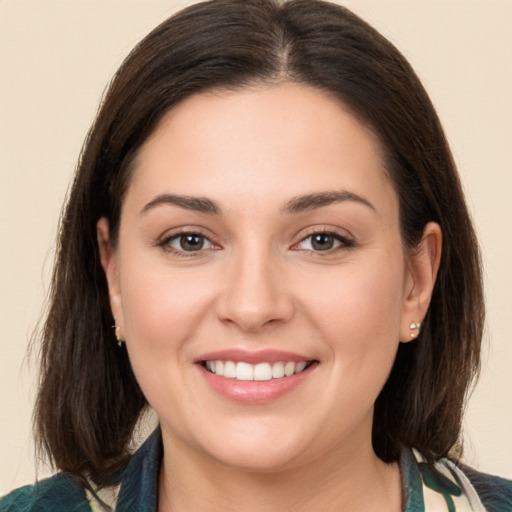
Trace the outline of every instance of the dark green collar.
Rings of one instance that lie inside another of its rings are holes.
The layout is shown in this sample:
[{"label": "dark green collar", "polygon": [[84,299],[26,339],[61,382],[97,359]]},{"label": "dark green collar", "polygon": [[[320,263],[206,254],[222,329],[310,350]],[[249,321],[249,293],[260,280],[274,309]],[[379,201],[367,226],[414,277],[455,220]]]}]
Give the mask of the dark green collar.
[{"label": "dark green collar", "polygon": [[[158,476],[163,454],[161,435],[160,429],[156,429],[133,456],[123,473],[122,482],[116,509],[117,512],[131,512],[135,510],[139,512],[157,512]],[[402,453],[400,464],[403,486],[404,512],[424,512],[424,506],[421,474],[411,450],[405,449]]]}]

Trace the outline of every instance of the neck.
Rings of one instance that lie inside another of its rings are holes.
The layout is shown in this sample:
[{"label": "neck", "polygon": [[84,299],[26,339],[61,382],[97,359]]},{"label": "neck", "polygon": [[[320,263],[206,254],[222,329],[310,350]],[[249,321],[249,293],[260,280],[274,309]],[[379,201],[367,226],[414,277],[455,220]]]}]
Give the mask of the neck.
[{"label": "neck", "polygon": [[315,511],[332,512],[341,510],[348,512],[364,510],[368,512],[397,512],[401,510],[401,482],[398,464],[385,464],[377,458],[370,446],[361,451],[334,449],[317,460],[278,471],[266,472],[255,472],[229,467],[219,462],[194,453],[192,449],[167,449],[164,443],[164,458],[160,474],[159,491],[159,512],[210,512],[214,511],[233,512],[241,510],[245,512],[281,512],[288,509],[297,512]]}]

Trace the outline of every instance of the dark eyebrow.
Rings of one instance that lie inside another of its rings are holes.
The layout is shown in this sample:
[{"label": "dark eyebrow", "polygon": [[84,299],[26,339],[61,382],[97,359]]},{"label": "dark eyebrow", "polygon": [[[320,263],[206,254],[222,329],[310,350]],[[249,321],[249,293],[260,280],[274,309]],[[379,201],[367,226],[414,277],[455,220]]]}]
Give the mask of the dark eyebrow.
[{"label": "dark eyebrow", "polygon": [[185,209],[212,215],[220,215],[221,211],[219,207],[211,200],[204,197],[186,196],[171,194],[161,194],[146,204],[141,211],[141,215],[145,214],[150,210],[161,205],[173,205]]},{"label": "dark eyebrow", "polygon": [[379,213],[369,200],[355,193],[343,190],[344,191],[333,191],[314,193],[302,196],[295,197],[286,203],[283,208],[283,212],[289,214],[299,213],[305,211],[318,208],[332,204],[347,201],[353,201],[365,205],[377,213]]}]

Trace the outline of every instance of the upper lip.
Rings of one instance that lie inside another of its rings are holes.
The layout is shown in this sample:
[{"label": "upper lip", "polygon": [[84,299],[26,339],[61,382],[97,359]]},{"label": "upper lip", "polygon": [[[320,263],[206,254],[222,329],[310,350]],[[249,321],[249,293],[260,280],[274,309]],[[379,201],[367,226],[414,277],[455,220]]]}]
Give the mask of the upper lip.
[{"label": "upper lip", "polygon": [[295,353],[270,349],[265,349],[256,351],[252,351],[237,349],[227,349],[206,353],[197,358],[193,362],[200,363],[206,361],[212,361],[219,360],[223,361],[244,362],[251,364],[256,364],[266,362],[272,363],[275,362],[307,362],[315,359]]}]

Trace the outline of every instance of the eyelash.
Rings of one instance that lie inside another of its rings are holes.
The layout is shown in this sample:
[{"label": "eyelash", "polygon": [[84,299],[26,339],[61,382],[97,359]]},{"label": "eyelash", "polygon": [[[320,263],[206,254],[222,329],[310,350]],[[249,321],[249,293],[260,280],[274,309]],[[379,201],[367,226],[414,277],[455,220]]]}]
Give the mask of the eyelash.
[{"label": "eyelash", "polygon": [[[164,251],[180,257],[196,257],[203,254],[205,250],[215,250],[216,244],[207,236],[198,230],[183,230],[166,236],[156,244]],[[348,238],[334,231],[324,230],[314,230],[301,239],[298,243],[292,246],[292,250],[299,250],[298,246],[314,236],[326,236],[331,237],[340,245],[325,250],[303,249],[306,253],[317,255],[329,255],[343,249],[349,249],[354,246],[354,242]],[[170,245],[174,240],[178,240],[186,235],[195,236],[202,239],[203,243],[209,243],[214,246],[206,249],[202,247],[194,251],[187,251],[183,249],[179,249],[175,248]]]},{"label": "eyelash", "polygon": [[156,244],[166,253],[170,253],[179,257],[196,257],[202,254],[206,249],[202,248],[195,251],[188,251],[181,249],[176,249],[170,245],[172,241],[177,240],[187,235],[199,237],[203,240],[203,244],[209,242],[213,246],[217,245],[207,236],[199,230],[182,230],[166,236]]},{"label": "eyelash", "polygon": [[316,236],[328,236],[333,238],[335,242],[339,242],[339,245],[329,249],[325,250],[303,249],[306,253],[317,255],[329,255],[337,252],[344,249],[349,249],[354,247],[354,242],[345,236],[335,231],[331,231],[327,229],[322,230],[314,230],[301,239],[298,243],[293,246],[295,248],[309,239],[311,239]]}]

